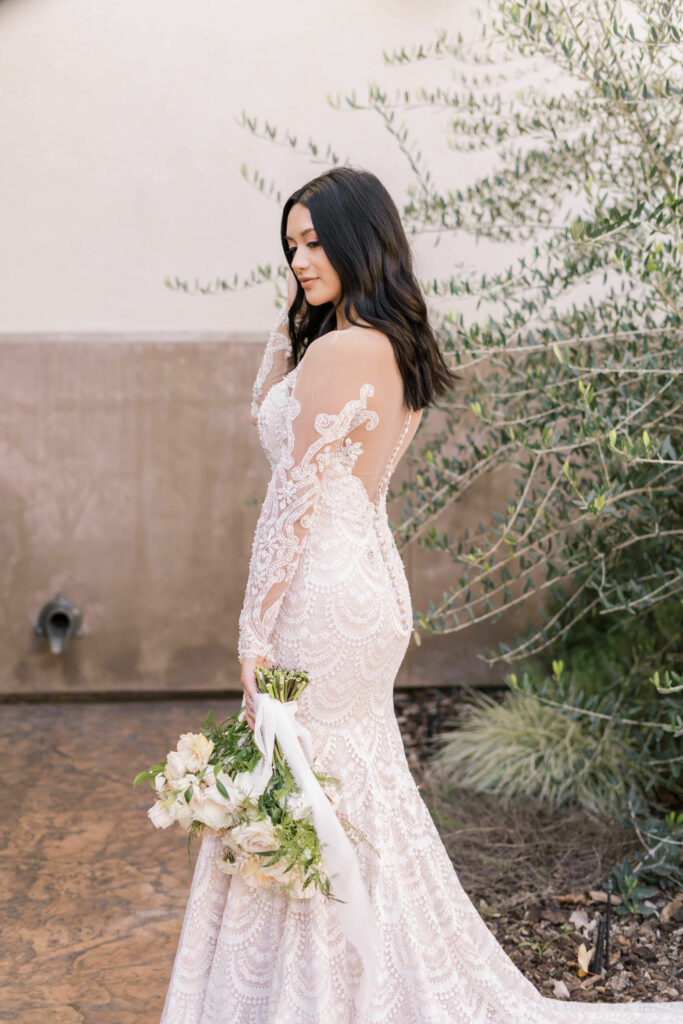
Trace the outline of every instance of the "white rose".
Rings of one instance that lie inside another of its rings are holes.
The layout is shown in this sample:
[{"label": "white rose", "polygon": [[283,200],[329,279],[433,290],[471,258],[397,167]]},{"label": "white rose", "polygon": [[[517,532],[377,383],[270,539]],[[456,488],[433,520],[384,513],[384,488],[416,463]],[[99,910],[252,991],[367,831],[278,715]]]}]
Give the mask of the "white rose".
[{"label": "white rose", "polygon": [[189,832],[194,816],[194,812],[183,796],[181,796],[170,806],[170,811],[174,819],[184,831]]},{"label": "white rose", "polygon": [[286,809],[295,821],[309,816],[312,810],[311,805],[302,792],[297,792],[289,795],[286,802]]},{"label": "white rose", "polygon": [[312,881],[305,889],[303,886],[303,878],[301,872],[294,868],[289,874],[293,876],[290,887],[290,892],[293,897],[299,899],[309,899],[313,897],[318,890]]},{"label": "white rose", "polygon": [[[225,854],[217,856],[216,862],[220,870],[229,875],[239,874],[250,888],[271,887],[285,887],[297,899],[308,899],[314,896],[316,889],[312,883],[304,890],[302,874],[295,868],[290,871],[286,871],[287,864],[284,857],[272,865],[264,865],[264,858],[256,854],[242,856],[238,854],[233,854],[234,859],[224,859]],[[223,839],[225,844],[225,835]]]},{"label": "white rose", "polygon": [[161,800],[157,800],[151,808],[147,812],[154,826],[158,828],[166,828],[173,824],[175,819],[171,812],[170,808],[164,807]]},{"label": "white rose", "polygon": [[257,855],[253,855],[239,861],[237,871],[243,878],[246,884],[253,888],[278,885],[278,882],[270,875],[265,873],[263,866],[263,859]]},{"label": "white rose", "polygon": [[296,867],[287,872],[288,863],[285,857],[283,856],[273,864],[269,865],[265,863],[266,858],[261,858],[262,865],[261,870],[263,874],[279,884],[286,885],[291,882],[296,874]]},{"label": "white rose", "polygon": [[177,746],[177,750],[184,762],[187,771],[195,773],[205,766],[214,748],[214,742],[202,734],[185,733],[180,736]]},{"label": "white rose", "polygon": [[232,840],[237,843],[246,853],[257,853],[270,850],[278,849],[279,845],[275,835],[274,827],[269,817],[260,820],[240,825],[232,830]]},{"label": "white rose", "polygon": [[195,820],[199,821],[216,831],[231,826],[233,809],[229,801],[225,799],[215,785],[201,790],[195,800],[194,795],[191,802]]},{"label": "white rose", "polygon": [[224,873],[228,875],[232,875],[238,872],[240,865],[240,860],[233,855],[233,859],[226,855],[227,851],[225,853],[216,855],[216,863],[219,869]]},{"label": "white rose", "polygon": [[242,772],[237,774],[233,779],[234,785],[240,793],[243,799],[247,799],[258,800],[258,798],[265,790],[270,780],[265,767],[265,761],[261,760],[251,772]]},{"label": "white rose", "polygon": [[194,775],[187,775],[184,779],[176,780],[177,786],[180,791],[178,799],[188,803],[185,799],[185,792],[191,788],[191,793],[189,803],[191,808],[199,797],[201,791],[200,784]]},{"label": "white rose", "polygon": [[241,792],[237,789],[233,780],[230,776],[221,769],[215,776],[216,781],[222,784],[228,794],[228,800],[233,810],[237,809],[242,802],[243,798]]},{"label": "white rose", "polygon": [[184,778],[186,771],[185,761],[177,751],[170,751],[167,757],[165,770],[164,774],[173,788],[179,788],[175,784],[177,780]]}]

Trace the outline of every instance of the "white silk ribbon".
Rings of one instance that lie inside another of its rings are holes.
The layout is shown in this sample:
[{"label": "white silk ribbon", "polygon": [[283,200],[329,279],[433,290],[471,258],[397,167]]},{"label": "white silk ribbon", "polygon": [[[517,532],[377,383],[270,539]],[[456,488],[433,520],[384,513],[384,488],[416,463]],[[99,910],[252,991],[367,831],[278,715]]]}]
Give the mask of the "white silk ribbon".
[{"label": "white silk ribbon", "polygon": [[362,961],[363,975],[358,996],[359,1013],[368,1008],[371,999],[380,945],[379,930],[374,917],[370,900],[361,876],[354,848],[312,770],[313,746],[309,731],[296,718],[297,701],[281,702],[264,693],[259,692],[254,695],[255,722],[254,741],[264,757],[255,770],[259,772],[259,790],[263,791],[272,774],[273,749],[275,738],[302,793],[312,808],[314,827],[323,848],[324,867],[331,879],[339,923],[346,940],[354,946]]}]

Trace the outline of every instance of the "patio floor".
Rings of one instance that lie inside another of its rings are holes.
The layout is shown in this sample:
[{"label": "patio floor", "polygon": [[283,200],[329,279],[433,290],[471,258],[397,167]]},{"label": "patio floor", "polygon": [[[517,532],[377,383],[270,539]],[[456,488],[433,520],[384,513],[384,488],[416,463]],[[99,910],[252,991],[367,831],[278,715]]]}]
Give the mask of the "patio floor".
[{"label": "patio floor", "polygon": [[3,776],[3,842],[0,848],[1,890],[0,1021],[41,1024],[158,1024],[167,988],[198,847],[193,844],[192,865],[188,864],[185,836],[178,830],[156,830],[145,815],[154,798],[148,783],[132,788],[134,775],[163,757],[182,731],[197,731],[209,706],[219,720],[238,708],[240,699],[145,703],[6,705],[0,706],[0,743],[5,752],[4,763],[14,766]]}]

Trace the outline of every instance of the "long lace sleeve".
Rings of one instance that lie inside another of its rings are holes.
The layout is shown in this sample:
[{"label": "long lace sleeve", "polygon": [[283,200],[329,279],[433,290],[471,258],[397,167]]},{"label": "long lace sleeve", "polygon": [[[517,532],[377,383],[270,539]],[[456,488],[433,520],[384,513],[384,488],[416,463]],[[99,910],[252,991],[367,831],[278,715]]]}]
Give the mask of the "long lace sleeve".
[{"label": "long lace sleeve", "polygon": [[268,486],[254,536],[246,592],[239,622],[239,660],[260,655],[272,658],[271,633],[282,599],[295,572],[319,503],[322,474],[328,459],[343,457],[352,467],[363,448],[362,442],[347,436],[356,429],[361,437],[379,423],[378,413],[366,405],[375,392],[375,383],[381,380],[381,365],[373,366],[356,340],[345,337],[346,332],[335,332],[313,342],[296,370],[287,419],[287,439]]},{"label": "long lace sleeve", "polygon": [[283,307],[268,337],[259,368],[253,386],[250,416],[252,424],[256,426],[258,411],[261,403],[272,386],[284,377],[292,368],[292,353],[290,340],[288,334],[288,316],[287,309]]}]

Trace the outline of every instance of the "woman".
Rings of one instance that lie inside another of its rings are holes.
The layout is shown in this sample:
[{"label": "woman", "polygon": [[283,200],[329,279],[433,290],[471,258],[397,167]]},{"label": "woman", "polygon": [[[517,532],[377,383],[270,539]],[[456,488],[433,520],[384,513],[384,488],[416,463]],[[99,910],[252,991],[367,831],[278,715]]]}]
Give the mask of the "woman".
[{"label": "woman", "polygon": [[277,664],[307,671],[311,683],[299,699],[297,717],[310,732],[320,769],[343,780],[341,812],[371,840],[354,848],[382,948],[373,966],[372,1002],[360,1012],[356,1004],[365,966],[340,929],[335,903],[318,893],[306,901],[248,886],[239,875],[227,876],[216,867],[217,837],[202,840],[161,1024],[553,1024],[683,1021],[683,1004],[573,1005],[542,998],[506,956],[463,891],[409,770],[393,708],[393,684],[412,632],[409,586],[388,523],[385,500],[391,474],[415,434],[424,408],[449,390],[455,378],[442,360],[413,271],[410,250],[394,203],[375,176],[343,167],[326,172],[296,191],[284,205],[281,239],[292,272],[288,313],[270,335],[253,391],[252,416],[273,471],[256,530],[239,630],[239,653],[246,719],[254,729],[255,666]]}]

